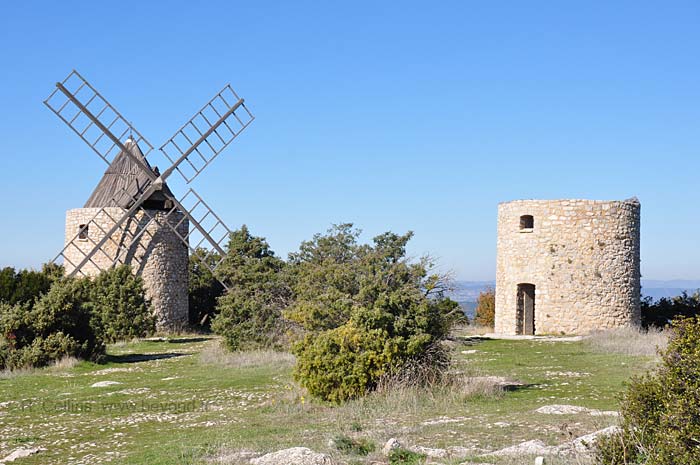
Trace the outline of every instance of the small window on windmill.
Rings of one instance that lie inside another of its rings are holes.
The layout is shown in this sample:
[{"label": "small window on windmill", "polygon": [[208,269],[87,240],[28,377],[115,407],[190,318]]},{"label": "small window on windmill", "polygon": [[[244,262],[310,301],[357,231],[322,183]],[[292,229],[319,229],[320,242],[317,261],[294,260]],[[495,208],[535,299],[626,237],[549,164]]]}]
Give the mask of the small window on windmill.
[{"label": "small window on windmill", "polygon": [[78,239],[83,241],[87,241],[88,237],[89,226],[86,224],[82,224],[80,225],[79,226],[79,230]]},{"label": "small window on windmill", "polygon": [[520,222],[519,224],[520,228],[520,232],[532,232],[534,228],[534,217],[531,215],[524,215],[520,216]]}]

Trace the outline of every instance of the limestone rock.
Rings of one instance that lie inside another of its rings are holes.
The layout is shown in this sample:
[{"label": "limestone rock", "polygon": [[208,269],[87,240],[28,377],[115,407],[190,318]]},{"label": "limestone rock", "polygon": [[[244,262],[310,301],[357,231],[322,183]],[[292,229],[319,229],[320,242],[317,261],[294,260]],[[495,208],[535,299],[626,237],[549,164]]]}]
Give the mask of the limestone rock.
[{"label": "limestone rock", "polygon": [[561,415],[574,414],[586,414],[594,416],[618,416],[620,412],[614,411],[602,411],[585,407],[572,405],[558,404],[546,405],[535,410],[535,412],[543,414]]},{"label": "limestone rock", "polygon": [[561,447],[562,452],[568,452],[582,454],[589,453],[599,438],[609,436],[620,431],[619,426],[611,426],[601,430],[579,437],[569,443],[562,446]]},{"label": "limestone rock", "polygon": [[90,386],[93,387],[106,387],[116,385],[120,385],[124,383],[113,381],[101,381],[95,383]]},{"label": "limestone rock", "polygon": [[258,458],[253,459],[249,462],[253,465],[334,465],[332,460],[328,455],[317,453],[305,447],[294,447],[275,452],[269,453]]},{"label": "limestone rock", "polygon": [[13,451],[13,452],[4,458],[0,460],[0,465],[11,462],[13,462],[17,459],[24,458],[48,449],[42,448],[43,447],[26,448],[22,447]]},{"label": "limestone rock", "polygon": [[446,449],[432,448],[420,446],[408,447],[411,451],[416,453],[423,454],[430,458],[448,458],[448,452]]},{"label": "limestone rock", "polygon": [[385,444],[382,449],[382,453],[386,456],[390,454],[392,450],[396,449],[401,448],[401,445],[399,441],[395,438],[390,438]]},{"label": "limestone rock", "polygon": [[487,454],[487,456],[510,456],[533,455],[547,455],[556,454],[558,451],[558,447],[548,446],[540,440],[531,440]]}]

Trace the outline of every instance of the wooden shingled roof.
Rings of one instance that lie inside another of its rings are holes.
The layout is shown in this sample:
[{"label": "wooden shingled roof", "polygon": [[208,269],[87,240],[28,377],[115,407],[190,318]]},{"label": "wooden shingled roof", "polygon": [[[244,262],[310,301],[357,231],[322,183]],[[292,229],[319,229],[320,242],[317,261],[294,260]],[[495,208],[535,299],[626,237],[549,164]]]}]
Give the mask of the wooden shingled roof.
[{"label": "wooden shingled roof", "polygon": [[[150,177],[122,150],[113,160],[83,208],[96,208],[116,206],[128,209],[133,203],[147,188],[150,184]],[[136,143],[129,138],[124,144],[127,149],[131,151],[133,155],[140,158],[152,173],[158,176],[158,172],[151,167]],[[164,203],[166,199],[163,191],[172,195],[171,191],[164,182],[162,191],[156,191],[147,201]]]}]

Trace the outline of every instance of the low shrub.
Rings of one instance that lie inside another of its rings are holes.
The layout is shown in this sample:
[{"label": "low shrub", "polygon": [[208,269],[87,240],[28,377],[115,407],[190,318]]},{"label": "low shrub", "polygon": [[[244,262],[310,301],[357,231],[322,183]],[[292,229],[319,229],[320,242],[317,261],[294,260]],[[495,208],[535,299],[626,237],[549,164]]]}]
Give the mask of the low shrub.
[{"label": "low shrub", "polygon": [[392,450],[389,454],[388,459],[390,465],[419,465],[424,463],[426,459],[426,455],[418,453],[402,448],[397,448]]},{"label": "low shrub", "polygon": [[5,353],[4,367],[12,369],[28,367],[35,367],[46,366],[53,362],[63,358],[68,354],[79,354],[83,351],[79,343],[72,337],[61,332],[48,334],[45,338],[41,336],[34,338],[30,344],[19,349],[13,347],[6,350],[0,349],[0,351]]},{"label": "low shrub", "polygon": [[305,339],[296,345],[297,362],[294,373],[296,378],[314,395],[328,401],[338,403],[352,398],[356,398],[375,388],[380,378],[393,366],[398,364],[399,347],[381,330],[366,331],[351,324],[343,326],[314,335],[307,335]]},{"label": "low shrub", "polygon": [[337,450],[347,454],[365,456],[375,451],[376,447],[375,443],[370,440],[363,438],[356,439],[346,435],[338,435],[333,439],[333,443]]},{"label": "low shrub", "polygon": [[44,366],[65,356],[73,356],[84,359],[99,360],[104,353],[104,345],[99,333],[96,329],[95,319],[88,303],[90,294],[90,285],[89,280],[64,279],[54,283],[50,290],[45,294],[32,306],[28,304],[17,304],[13,306],[1,303],[4,307],[0,312],[0,333],[2,337],[0,344],[0,363],[3,368],[13,369],[32,366]]},{"label": "low shrub", "polygon": [[87,303],[90,307],[94,317],[94,323],[102,339],[108,343],[142,337],[152,334],[155,330],[155,321],[150,304],[146,299],[142,278],[133,274],[131,268],[125,264],[102,272],[89,284],[90,292]]},{"label": "low shrub", "polygon": [[53,283],[47,292],[34,301],[14,304],[0,303],[0,369],[13,369],[44,366],[66,357],[72,357],[97,361],[101,360],[105,352],[105,342],[144,336],[154,332],[154,319],[144,293],[142,280],[132,274],[129,266],[121,266],[103,272],[94,279],[53,278]]},{"label": "low shrub", "polygon": [[410,367],[413,374],[427,375],[419,379],[428,382],[440,376],[441,365],[437,364],[426,370],[422,368],[435,361],[434,352],[444,350],[436,343],[440,338],[440,334],[431,334],[430,330],[440,326],[430,324],[431,318],[416,308],[414,314],[401,316],[386,314],[378,310],[370,311],[357,310],[349,322],[336,328],[308,335],[294,346],[297,362],[294,372],[295,378],[315,396],[334,403],[338,403],[365,395],[369,391],[375,390],[382,379],[388,375],[403,374],[406,367]]},{"label": "low shrub", "polygon": [[621,465],[642,463],[650,465],[688,465],[700,463],[700,376],[700,317],[675,320],[672,326],[672,334],[666,350],[662,352],[662,363],[657,369],[643,376],[633,379],[627,389],[622,402],[622,429],[620,433],[600,441],[598,448],[599,462],[606,465]]}]

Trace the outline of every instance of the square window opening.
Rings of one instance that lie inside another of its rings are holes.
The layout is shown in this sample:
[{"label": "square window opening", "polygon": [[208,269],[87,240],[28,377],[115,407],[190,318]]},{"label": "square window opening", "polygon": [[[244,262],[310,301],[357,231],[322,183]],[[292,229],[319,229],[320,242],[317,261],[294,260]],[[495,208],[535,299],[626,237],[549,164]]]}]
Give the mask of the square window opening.
[{"label": "square window opening", "polygon": [[520,232],[532,232],[534,228],[534,217],[531,215],[522,215],[520,218],[519,226]]},{"label": "square window opening", "polygon": [[82,241],[87,241],[88,237],[89,227],[87,224],[82,224],[80,225],[79,226],[79,230],[78,239]]}]

